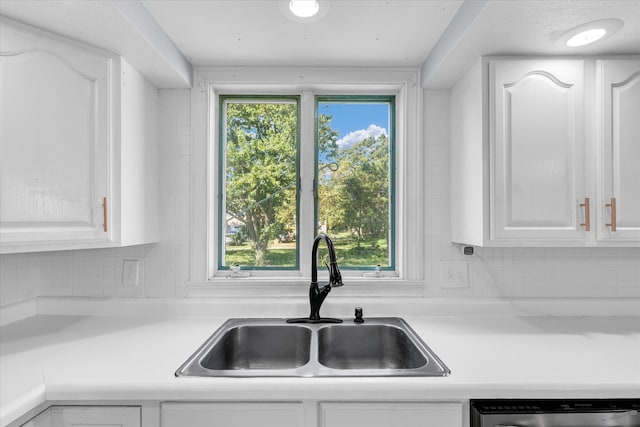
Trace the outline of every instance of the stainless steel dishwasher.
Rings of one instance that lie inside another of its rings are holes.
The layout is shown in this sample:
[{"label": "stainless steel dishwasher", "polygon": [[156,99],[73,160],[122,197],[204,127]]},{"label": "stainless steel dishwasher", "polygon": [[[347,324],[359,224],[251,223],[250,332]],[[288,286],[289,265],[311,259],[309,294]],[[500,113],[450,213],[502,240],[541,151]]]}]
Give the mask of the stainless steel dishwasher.
[{"label": "stainless steel dishwasher", "polygon": [[578,400],[550,399],[521,400],[507,399],[492,399],[490,400],[471,400],[471,427],[616,427],[640,427],[640,399],[582,399]]}]

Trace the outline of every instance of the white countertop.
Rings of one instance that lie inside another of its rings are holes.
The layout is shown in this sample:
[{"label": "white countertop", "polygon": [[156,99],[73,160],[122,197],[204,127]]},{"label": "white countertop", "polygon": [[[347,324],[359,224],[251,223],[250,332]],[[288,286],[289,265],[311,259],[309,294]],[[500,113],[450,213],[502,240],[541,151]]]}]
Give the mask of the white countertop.
[{"label": "white countertop", "polygon": [[[406,316],[396,307],[398,317],[403,317],[452,371],[449,377],[409,378],[176,378],[173,373],[228,317],[193,318],[176,316],[86,315],[41,314],[0,328],[0,425],[4,426],[45,401],[68,400],[262,400],[342,399],[355,400],[465,400],[471,398],[640,397],[640,316],[556,316],[509,313],[499,315],[475,314],[420,315],[412,308]],[[257,317],[284,317],[288,316],[266,316],[262,312]]]}]

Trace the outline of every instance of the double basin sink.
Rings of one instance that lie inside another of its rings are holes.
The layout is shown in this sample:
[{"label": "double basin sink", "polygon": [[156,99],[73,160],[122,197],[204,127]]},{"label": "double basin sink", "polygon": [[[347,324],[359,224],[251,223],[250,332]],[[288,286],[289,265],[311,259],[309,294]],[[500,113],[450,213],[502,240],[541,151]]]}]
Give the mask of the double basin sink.
[{"label": "double basin sink", "polygon": [[222,377],[316,377],[405,376],[448,376],[450,371],[409,326],[402,318],[369,318],[359,325],[347,319],[341,324],[292,324],[283,319],[229,319],[176,371],[175,376]]}]

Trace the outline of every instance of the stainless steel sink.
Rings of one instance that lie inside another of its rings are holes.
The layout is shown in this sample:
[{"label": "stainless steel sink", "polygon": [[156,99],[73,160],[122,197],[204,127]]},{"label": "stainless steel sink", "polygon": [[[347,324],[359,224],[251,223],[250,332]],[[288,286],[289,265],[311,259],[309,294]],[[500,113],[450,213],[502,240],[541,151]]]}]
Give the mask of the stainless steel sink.
[{"label": "stainless steel sink", "polygon": [[335,369],[365,369],[369,370],[392,369],[416,369],[427,365],[428,359],[403,330],[397,327],[388,325],[341,325],[321,328],[318,332],[318,360],[322,365]]},{"label": "stainless steel sink", "polygon": [[450,371],[409,326],[405,321],[399,318],[367,318],[363,324],[356,324],[346,319],[342,324],[288,324],[285,319],[231,319],[226,322],[175,372],[176,376],[249,377],[285,377],[405,376],[448,376]]},{"label": "stainless steel sink", "polygon": [[305,328],[271,325],[242,325],[226,330],[216,346],[215,344],[201,361],[202,367],[210,370],[269,369],[277,370],[294,369],[308,363],[310,358],[310,351],[311,331]]}]

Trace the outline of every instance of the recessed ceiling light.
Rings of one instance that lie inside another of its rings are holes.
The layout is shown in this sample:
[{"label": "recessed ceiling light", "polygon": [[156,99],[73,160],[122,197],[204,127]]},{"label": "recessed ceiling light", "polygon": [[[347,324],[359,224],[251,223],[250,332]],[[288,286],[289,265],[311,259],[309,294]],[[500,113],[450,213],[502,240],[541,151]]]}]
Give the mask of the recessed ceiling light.
[{"label": "recessed ceiling light", "polygon": [[606,39],[617,32],[624,25],[623,20],[612,18],[610,19],[602,19],[590,22],[573,28],[561,35],[557,41],[558,44],[569,47],[578,47],[587,45],[597,41]]},{"label": "recessed ceiling light", "polygon": [[303,18],[309,18],[317,14],[319,10],[319,4],[317,0],[290,0],[289,5],[289,10],[296,16]]},{"label": "recessed ceiling light", "polygon": [[[281,13],[290,20],[301,23],[313,23],[322,20],[329,12],[331,0],[279,0],[278,3]],[[308,10],[305,13],[304,10]]]},{"label": "recessed ceiling light", "polygon": [[586,45],[594,42],[599,40],[607,34],[607,30],[603,28],[597,28],[591,29],[578,33],[566,41],[566,45],[570,47],[577,47]]}]

